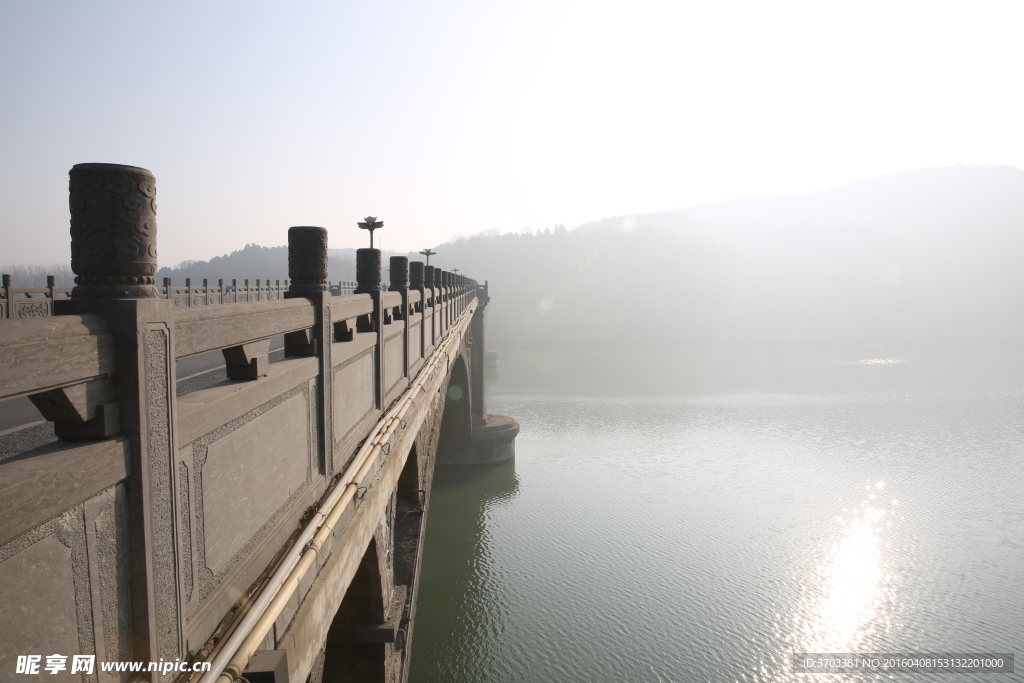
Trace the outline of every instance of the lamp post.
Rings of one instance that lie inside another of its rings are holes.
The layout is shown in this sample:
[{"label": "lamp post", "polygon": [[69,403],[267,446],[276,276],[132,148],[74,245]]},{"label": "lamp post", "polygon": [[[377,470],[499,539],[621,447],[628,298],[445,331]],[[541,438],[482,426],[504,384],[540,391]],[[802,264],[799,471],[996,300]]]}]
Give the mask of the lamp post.
[{"label": "lamp post", "polygon": [[429,257],[437,253],[428,248],[418,253],[420,253],[426,257],[426,264],[424,265],[429,265]]},{"label": "lamp post", "polygon": [[370,234],[370,248],[373,249],[373,232],[375,229],[379,229],[383,227],[383,222],[378,222],[375,217],[369,216],[364,219],[365,222],[359,222],[358,224],[359,228],[369,230]]}]

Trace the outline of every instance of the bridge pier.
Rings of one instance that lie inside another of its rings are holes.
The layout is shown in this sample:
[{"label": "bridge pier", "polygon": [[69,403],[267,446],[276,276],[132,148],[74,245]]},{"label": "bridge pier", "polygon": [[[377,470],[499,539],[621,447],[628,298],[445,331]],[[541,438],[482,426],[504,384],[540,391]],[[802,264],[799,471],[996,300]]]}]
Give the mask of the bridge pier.
[{"label": "bridge pier", "polygon": [[[468,345],[471,372],[465,380],[457,371],[452,374],[446,398],[445,415],[446,422],[442,425],[442,438],[438,452],[438,465],[485,465],[506,462],[515,458],[515,440],[521,427],[512,417],[487,413],[484,400],[484,369],[485,335],[484,313],[489,302],[487,285],[478,288],[476,293],[478,305],[470,324],[471,332]],[[445,438],[444,426],[449,419],[458,420],[458,431],[464,438]],[[461,409],[468,413],[464,418],[461,414]],[[462,404],[468,400],[468,406]]]},{"label": "bridge pier", "polygon": [[512,418],[504,415],[488,414],[483,424],[475,424],[472,437],[473,459],[472,464],[493,464],[513,460],[515,456],[515,440],[520,430],[520,425]]}]

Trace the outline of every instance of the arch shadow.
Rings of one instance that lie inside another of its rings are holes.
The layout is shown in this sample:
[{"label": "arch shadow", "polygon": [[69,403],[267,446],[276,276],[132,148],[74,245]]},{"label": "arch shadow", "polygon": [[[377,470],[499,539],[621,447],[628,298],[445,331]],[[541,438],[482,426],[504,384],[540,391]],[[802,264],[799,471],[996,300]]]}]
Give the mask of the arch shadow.
[{"label": "arch shadow", "polygon": [[465,359],[460,354],[453,363],[445,395],[437,454],[437,463],[441,465],[473,462],[471,394],[469,379]]}]

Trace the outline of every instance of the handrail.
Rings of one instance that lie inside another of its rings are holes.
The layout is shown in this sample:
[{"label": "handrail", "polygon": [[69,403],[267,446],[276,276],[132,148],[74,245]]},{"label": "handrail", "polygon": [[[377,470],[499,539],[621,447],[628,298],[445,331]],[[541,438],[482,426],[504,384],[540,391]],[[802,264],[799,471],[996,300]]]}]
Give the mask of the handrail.
[{"label": "handrail", "polygon": [[0,326],[0,401],[57,388],[75,385],[116,372],[115,343],[108,321],[101,315],[85,314],[18,320]]},{"label": "handrail", "polygon": [[[209,279],[202,279],[202,284],[193,284],[191,278],[185,278],[185,283],[180,285],[172,284],[171,278],[163,278],[163,284],[154,286],[159,298],[173,300],[176,306],[184,309],[195,308],[218,307],[240,303],[254,303],[284,299],[289,289],[289,281],[257,279],[253,285],[247,278],[240,283],[235,278],[227,285],[223,279],[218,279],[216,284],[210,284]],[[0,320],[33,317],[48,317],[53,315],[52,302],[71,299],[73,287],[56,287],[54,276],[47,276],[48,284],[44,287],[14,287],[10,274],[4,274],[0,286]],[[335,296],[349,296],[354,294],[358,283],[349,281],[337,281],[337,283],[328,282],[328,289]]]},{"label": "handrail", "polygon": [[183,308],[174,310],[175,333],[175,357],[179,359],[207,352],[239,345],[310,327],[315,324],[315,307],[310,300],[303,298],[254,302],[246,306]]}]

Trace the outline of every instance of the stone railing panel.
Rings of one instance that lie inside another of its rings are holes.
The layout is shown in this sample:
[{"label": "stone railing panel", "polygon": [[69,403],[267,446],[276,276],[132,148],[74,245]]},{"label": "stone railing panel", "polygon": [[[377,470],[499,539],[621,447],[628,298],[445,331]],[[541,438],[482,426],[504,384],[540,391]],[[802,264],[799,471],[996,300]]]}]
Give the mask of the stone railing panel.
[{"label": "stone railing panel", "polygon": [[17,287],[13,286],[11,275],[4,274],[0,286],[0,320],[45,317],[53,315],[53,301],[70,298],[72,288],[56,287],[55,276],[47,276],[47,287]]},{"label": "stone railing panel", "polygon": [[395,389],[406,375],[405,358],[405,321],[397,320],[385,327],[384,334],[384,348],[383,353],[384,359],[384,386],[387,397]]},{"label": "stone railing panel", "polygon": [[241,285],[235,280],[228,286],[220,279],[217,285],[208,285],[208,280],[204,280],[202,285],[193,285],[187,277],[185,285],[172,285],[166,277],[163,286],[157,287],[158,295],[162,298],[173,300],[175,307],[182,308],[212,306],[227,304],[256,302],[283,299],[288,289],[287,279],[282,286],[280,279],[273,284],[268,280],[257,279],[255,285],[250,285],[247,279]]},{"label": "stone railing panel", "polygon": [[127,477],[130,447],[125,437],[103,441],[77,442],[58,441],[28,452],[23,456],[0,463],[0,545],[58,515]]},{"label": "stone railing panel", "polygon": [[299,358],[273,364],[258,382],[227,382],[180,398],[178,405],[179,446],[175,466],[178,483],[182,557],[182,595],[189,639],[206,640],[241,591],[250,586],[294,528],[304,509],[321,494],[326,484],[319,468],[316,399],[317,358]]},{"label": "stone railing panel", "polygon": [[275,363],[269,366],[267,374],[255,382],[237,382],[229,381],[179,397],[177,404],[177,422],[179,443],[184,446],[223,425],[229,423],[270,400],[317,376],[317,364],[314,358],[295,358]]},{"label": "stone railing panel", "polygon": [[344,361],[333,367],[334,394],[333,416],[334,438],[336,444],[341,444],[351,435],[353,430],[377,410],[375,382],[375,362],[376,344],[361,344],[363,350],[350,356]]},{"label": "stone railing panel", "polygon": [[[13,668],[17,656],[32,653],[94,654],[97,661],[134,660],[128,553],[126,489],[124,484],[112,484],[0,545],[0,582],[4,597],[0,612],[5,624],[17,624],[4,630],[0,645],[0,661]],[[109,478],[123,474],[125,445],[108,441],[105,454],[99,444],[81,448],[93,451],[90,456],[70,457],[60,469],[67,475],[59,484],[87,483],[90,490],[100,481],[85,472],[74,474],[73,469],[97,465]],[[43,494],[52,503],[65,504],[73,499],[65,496],[62,503],[51,488]],[[43,484],[47,476],[24,473],[28,482]],[[5,509],[1,517],[5,526],[14,522],[8,515],[19,511]],[[102,678],[103,683],[118,679]],[[5,527],[4,538],[12,527]],[[121,472],[116,472],[119,457]],[[96,681],[96,676],[82,679]]]}]

